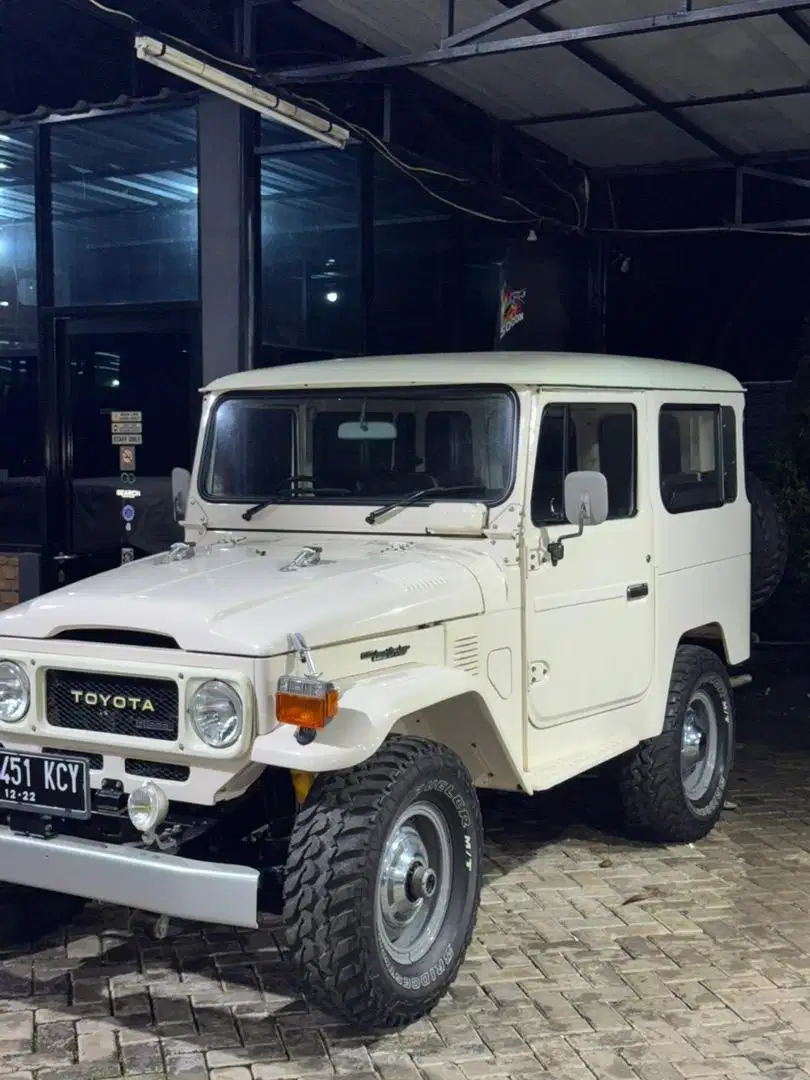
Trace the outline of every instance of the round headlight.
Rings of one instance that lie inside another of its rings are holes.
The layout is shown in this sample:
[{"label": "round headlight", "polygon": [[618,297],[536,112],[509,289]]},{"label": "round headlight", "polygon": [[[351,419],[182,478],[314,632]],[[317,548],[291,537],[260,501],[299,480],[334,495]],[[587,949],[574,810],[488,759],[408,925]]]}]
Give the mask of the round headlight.
[{"label": "round headlight", "polygon": [[30,685],[28,677],[20,665],[12,661],[0,660],[0,722],[11,724],[17,723],[23,719],[28,711],[30,703]]},{"label": "round headlight", "polygon": [[127,807],[129,817],[134,827],[143,833],[151,833],[164,821],[168,813],[169,803],[165,792],[151,781],[136,789],[129,795]]},{"label": "round headlight", "polygon": [[195,731],[202,741],[213,749],[225,749],[237,742],[241,735],[243,727],[243,707],[241,699],[236,689],[221,680],[212,680],[202,684],[193,694],[189,710],[191,721]]}]

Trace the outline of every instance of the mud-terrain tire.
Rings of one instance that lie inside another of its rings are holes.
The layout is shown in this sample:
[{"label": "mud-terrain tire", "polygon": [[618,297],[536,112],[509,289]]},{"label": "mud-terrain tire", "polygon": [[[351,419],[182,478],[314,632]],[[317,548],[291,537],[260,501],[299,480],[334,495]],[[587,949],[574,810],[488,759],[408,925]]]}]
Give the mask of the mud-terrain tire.
[{"label": "mud-terrain tire", "polygon": [[746,473],[746,487],[751,509],[751,610],[755,611],[768,602],[781,582],[784,575],[788,556],[788,529],[784,518],[774,498],[764,483],[752,473]]},{"label": "mud-terrain tire", "polygon": [[85,907],[86,901],[79,898],[37,889],[0,883],[0,948],[10,948],[33,945],[70,923]]},{"label": "mud-terrain tire", "polygon": [[437,743],[414,737],[389,738],[369,760],[351,770],[319,776],[296,819],[291,837],[284,884],[284,912],[290,956],[308,1001],[367,1032],[395,1030],[429,1013],[455,979],[473,933],[481,889],[483,835],[478,797],[465,767],[454,753]]},{"label": "mud-terrain tire", "polygon": [[645,839],[667,843],[691,842],[702,838],[711,831],[721,814],[734,755],[734,701],[726,668],[713,652],[700,646],[684,645],[677,649],[670,684],[662,734],[640,744],[622,765],[619,786],[626,823],[632,832]]}]

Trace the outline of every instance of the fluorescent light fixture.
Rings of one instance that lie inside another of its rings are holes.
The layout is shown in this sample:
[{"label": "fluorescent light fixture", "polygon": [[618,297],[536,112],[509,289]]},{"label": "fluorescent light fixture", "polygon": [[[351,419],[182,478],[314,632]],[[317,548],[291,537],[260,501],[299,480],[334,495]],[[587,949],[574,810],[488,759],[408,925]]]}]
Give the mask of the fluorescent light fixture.
[{"label": "fluorescent light fixture", "polygon": [[348,130],[287,101],[268,91],[263,90],[216,67],[148,36],[138,35],[135,39],[135,50],[138,58],[259,113],[267,119],[295,129],[316,140],[338,149],[344,149],[350,137]]}]

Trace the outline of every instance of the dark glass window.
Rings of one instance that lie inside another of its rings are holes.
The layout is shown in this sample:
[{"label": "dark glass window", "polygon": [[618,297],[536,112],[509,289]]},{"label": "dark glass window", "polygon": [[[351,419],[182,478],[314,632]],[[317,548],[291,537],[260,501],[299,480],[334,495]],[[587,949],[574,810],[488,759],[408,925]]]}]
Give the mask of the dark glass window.
[{"label": "dark glass window", "polygon": [[659,414],[659,451],[661,495],[665,508],[673,514],[720,507],[725,502],[733,502],[737,496],[736,424],[733,408],[721,409],[717,406],[664,405]]},{"label": "dark glass window", "polygon": [[11,129],[0,133],[0,355],[27,353],[37,350],[36,283],[36,251],[34,201],[33,135],[29,129]]},{"label": "dark glass window", "polygon": [[44,501],[44,434],[39,421],[38,361],[36,356],[0,355],[0,543],[36,544],[42,542],[42,525]]},{"label": "dark glass window", "polygon": [[116,116],[55,125],[52,132],[53,209],[55,296],[58,307],[197,300],[198,294],[198,197],[196,108],[185,108]]},{"label": "dark glass window", "polygon": [[262,308],[263,361],[264,365],[358,353],[362,350],[362,311],[360,281],[360,203],[358,158],[354,150],[336,151],[322,148],[263,156],[261,164]]},{"label": "dark glass window", "polygon": [[[382,502],[425,488],[462,486],[470,490],[438,492],[436,498],[475,499],[495,503],[503,499],[513,483],[516,406],[512,395],[504,389],[394,387],[365,390],[281,391],[234,395],[223,399],[214,409],[208,433],[201,485],[203,496],[213,500],[244,502],[318,498],[338,502]],[[313,480],[278,492],[280,484],[293,474]]]},{"label": "dark glass window", "polygon": [[[447,206],[427,193],[412,178],[378,156],[374,164],[374,286],[370,322],[369,353],[374,354],[401,354],[452,350],[455,346],[462,305],[462,283],[458,224]],[[493,339],[495,314],[493,306],[491,329],[485,347],[490,347]],[[497,289],[496,280],[493,286],[493,302]]]},{"label": "dark glass window", "polygon": [[[535,525],[559,524],[565,521],[564,494],[565,476],[579,468],[598,468],[606,478],[608,489],[608,519],[619,519],[633,516],[636,511],[636,410],[630,404],[590,405],[555,405],[544,408],[539,437],[531,506],[532,520]],[[585,439],[593,459],[585,463],[579,460],[580,446],[585,429],[590,429],[593,437]]]},{"label": "dark glass window", "polygon": [[29,129],[9,129],[0,133],[0,543],[39,543],[42,538],[44,432],[40,423],[37,349],[36,246],[35,242],[33,136]]},{"label": "dark glass window", "polygon": [[259,501],[275,491],[282,483],[293,475],[295,415],[292,409],[276,406],[262,397],[234,398],[224,400],[217,409],[217,423],[212,430],[211,456],[212,466],[206,487],[213,497],[225,499],[238,492],[240,498]]}]

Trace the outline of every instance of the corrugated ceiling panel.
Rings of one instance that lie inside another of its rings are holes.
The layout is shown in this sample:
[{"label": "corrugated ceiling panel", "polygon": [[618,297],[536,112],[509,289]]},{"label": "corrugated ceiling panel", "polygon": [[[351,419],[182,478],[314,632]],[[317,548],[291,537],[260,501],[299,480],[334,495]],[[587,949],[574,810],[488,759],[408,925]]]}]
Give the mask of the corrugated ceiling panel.
[{"label": "corrugated ceiling panel", "polygon": [[[683,100],[689,97],[704,97],[753,91],[764,91],[787,86],[804,84],[810,80],[810,49],[791,28],[775,15],[760,18],[637,36],[592,44],[593,50],[665,100]],[[587,25],[592,21],[604,22],[605,14],[584,1],[580,3],[563,3],[552,8],[557,21],[572,25]],[[572,7],[591,12],[584,22],[569,17]],[[628,2],[625,6],[629,10],[641,6]],[[711,6],[717,6],[717,0],[712,0]]]},{"label": "corrugated ceiling panel", "polygon": [[[650,34],[592,44],[590,48],[662,100],[674,101],[810,84],[810,47],[777,16]],[[490,57],[447,66],[420,70],[423,75],[501,119],[616,107],[633,103],[635,99],[561,48]],[[579,160],[594,165],[627,166],[664,163],[712,157],[704,147],[658,116],[636,116],[533,127],[528,132]],[[438,43],[439,0],[302,0],[301,7],[382,53],[392,55],[432,48]],[[757,106],[690,109],[687,115],[732,148],[748,153],[807,148],[810,101],[801,97]],[[677,0],[559,0],[547,13],[561,26],[584,26],[667,12],[677,8]],[[497,0],[456,0],[456,29],[466,28],[504,10]],[[536,32],[528,22],[518,22],[500,30],[498,38]],[[734,0],[695,0],[695,8],[714,6]]]},{"label": "corrugated ceiling panel", "polygon": [[[535,53],[507,54],[421,70],[423,75],[501,119],[517,118],[536,113],[563,112],[585,108],[600,109],[631,104],[635,99],[560,48]],[[390,55],[431,48],[437,45],[439,0],[380,0],[372,5],[360,0],[304,0],[299,6],[378,51]],[[458,0],[456,28],[460,29],[480,22],[504,10],[497,0]],[[537,32],[530,24],[520,21],[502,29],[493,39]]]},{"label": "corrugated ceiling panel", "polygon": [[733,150],[740,154],[792,151],[810,146],[810,95],[801,97],[747,102],[690,109],[689,116],[705,130],[721,139]]},{"label": "corrugated ceiling panel", "polygon": [[595,168],[606,168],[713,158],[710,150],[655,114],[634,115],[555,123],[551,125],[536,125],[528,130],[544,142]]}]

